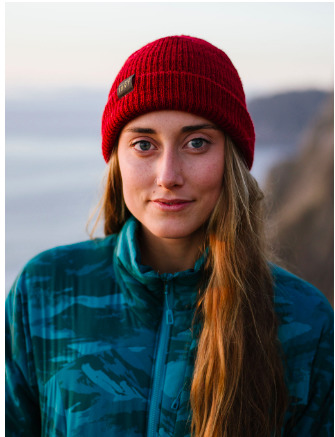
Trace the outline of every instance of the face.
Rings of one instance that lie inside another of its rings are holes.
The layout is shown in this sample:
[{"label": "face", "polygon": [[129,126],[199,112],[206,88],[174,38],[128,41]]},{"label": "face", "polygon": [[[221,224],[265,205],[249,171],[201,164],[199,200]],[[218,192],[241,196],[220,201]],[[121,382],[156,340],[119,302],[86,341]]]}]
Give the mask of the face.
[{"label": "face", "polygon": [[167,110],[149,113],[135,118],[124,127],[120,135],[118,146],[118,157],[122,179],[124,200],[130,212],[141,222],[144,233],[162,239],[195,239],[202,231],[203,225],[209,217],[216,204],[221,191],[224,163],[224,134],[210,121],[201,117],[180,111]]}]

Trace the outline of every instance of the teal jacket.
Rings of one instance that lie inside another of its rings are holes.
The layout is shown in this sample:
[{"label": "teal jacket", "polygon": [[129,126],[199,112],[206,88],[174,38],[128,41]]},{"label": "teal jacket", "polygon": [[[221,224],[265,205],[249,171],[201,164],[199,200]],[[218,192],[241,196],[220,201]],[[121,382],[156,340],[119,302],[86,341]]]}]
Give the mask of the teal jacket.
[{"label": "teal jacket", "polygon": [[[29,262],[15,281],[6,301],[6,436],[93,437],[189,436],[190,415],[189,392],[197,343],[190,329],[193,316],[198,284],[205,259],[199,258],[193,269],[173,274],[159,274],[140,264],[136,238],[136,220],[130,219],[119,234],[77,244],[55,248],[39,255]],[[320,437],[333,435],[332,400],[332,379],[333,375],[332,352],[332,309],[322,294],[310,285],[280,268],[273,266],[275,285],[275,307],[280,320],[279,336],[285,355],[287,369],[286,377],[291,399],[282,436]]]}]

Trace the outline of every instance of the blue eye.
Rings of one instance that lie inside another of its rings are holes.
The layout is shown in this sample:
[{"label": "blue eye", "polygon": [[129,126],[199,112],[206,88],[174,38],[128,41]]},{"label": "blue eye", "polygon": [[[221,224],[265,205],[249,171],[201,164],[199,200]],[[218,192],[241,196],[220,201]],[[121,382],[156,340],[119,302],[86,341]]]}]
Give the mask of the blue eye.
[{"label": "blue eye", "polygon": [[202,138],[195,138],[191,140],[190,139],[189,143],[191,147],[195,149],[199,149],[209,142]]},{"label": "blue eye", "polygon": [[134,143],[132,145],[136,150],[145,151],[151,150],[150,149],[151,147],[151,143],[148,141],[142,140]]}]

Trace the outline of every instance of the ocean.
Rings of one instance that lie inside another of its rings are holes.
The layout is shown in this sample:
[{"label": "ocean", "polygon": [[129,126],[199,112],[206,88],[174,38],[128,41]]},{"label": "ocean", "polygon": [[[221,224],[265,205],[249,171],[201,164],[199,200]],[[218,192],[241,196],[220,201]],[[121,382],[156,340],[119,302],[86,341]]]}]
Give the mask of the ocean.
[{"label": "ocean", "polygon": [[[100,199],[106,166],[101,153],[99,136],[67,136],[51,137],[6,135],[6,148],[5,207],[6,231],[5,240],[6,244],[5,287],[7,294],[16,277],[27,261],[40,252],[55,246],[78,242],[89,238],[86,227],[89,216]],[[265,147],[256,148],[254,165],[252,172],[262,187],[267,174],[275,162],[285,157],[284,149],[277,146]],[[102,236],[101,226],[95,236]]]}]

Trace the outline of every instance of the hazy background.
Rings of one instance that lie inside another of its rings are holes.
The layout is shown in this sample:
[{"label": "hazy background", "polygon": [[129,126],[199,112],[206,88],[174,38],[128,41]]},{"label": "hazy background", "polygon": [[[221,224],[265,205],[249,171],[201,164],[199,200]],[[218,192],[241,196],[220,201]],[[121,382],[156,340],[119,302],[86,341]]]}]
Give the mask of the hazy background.
[{"label": "hazy background", "polygon": [[[21,268],[35,254],[52,246],[80,241],[88,238],[85,228],[88,216],[101,195],[101,182],[105,167],[100,148],[100,125],[102,113],[112,81],[128,56],[143,45],[160,37],[175,34],[186,34],[206,39],[226,52],[238,70],[243,82],[250,110],[255,121],[257,137],[255,163],[252,171],[266,191],[275,163],[296,159],[308,133],[322,112],[326,101],[332,100],[334,66],[333,59],[333,3],[201,3],[6,3],[6,60],[6,293]],[[332,199],[328,193],[322,202],[332,206]],[[281,191],[271,189],[279,200]],[[310,233],[318,235],[312,222]],[[327,234],[325,241],[332,243],[332,236]],[[278,187],[279,176],[272,184]],[[316,252],[310,245],[309,251]]]}]

